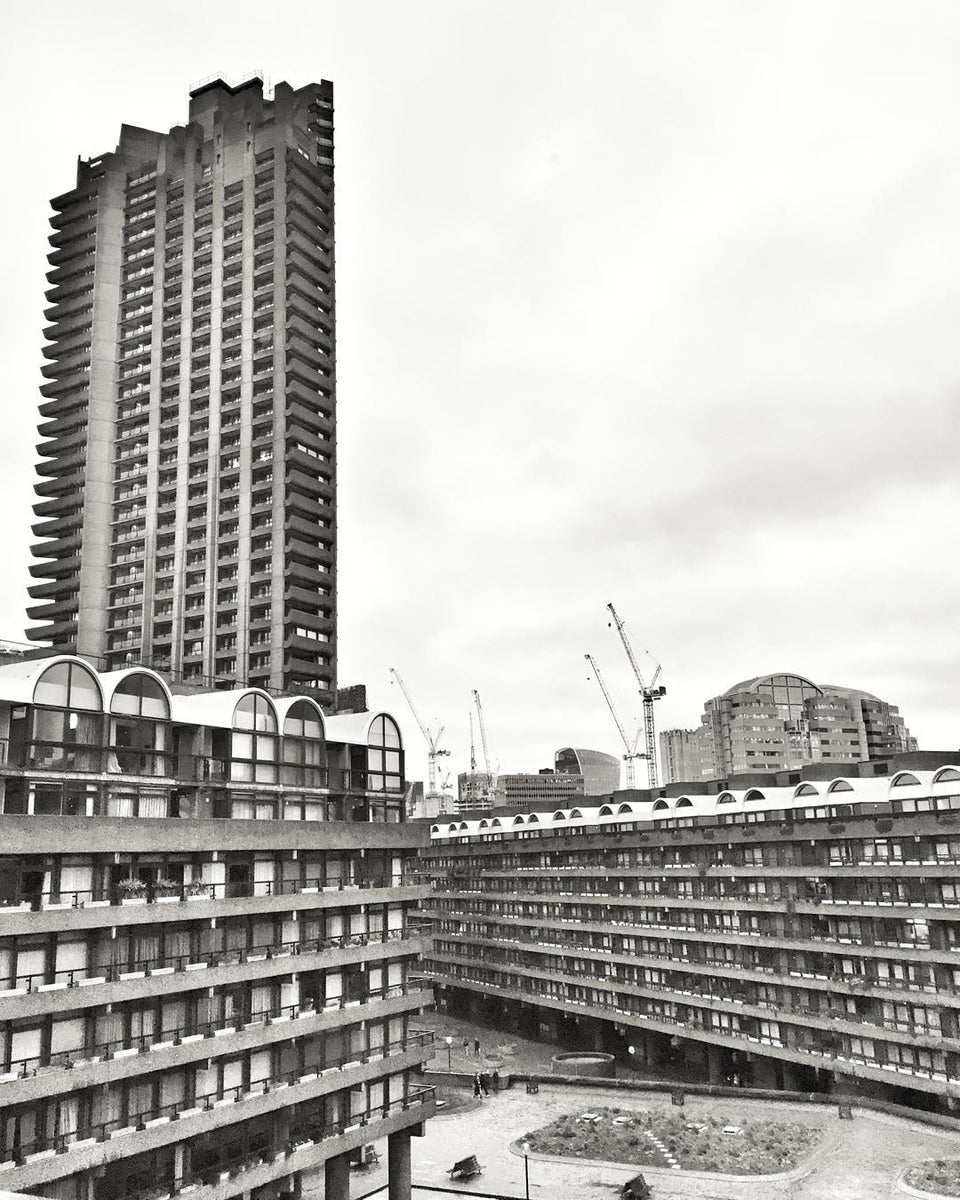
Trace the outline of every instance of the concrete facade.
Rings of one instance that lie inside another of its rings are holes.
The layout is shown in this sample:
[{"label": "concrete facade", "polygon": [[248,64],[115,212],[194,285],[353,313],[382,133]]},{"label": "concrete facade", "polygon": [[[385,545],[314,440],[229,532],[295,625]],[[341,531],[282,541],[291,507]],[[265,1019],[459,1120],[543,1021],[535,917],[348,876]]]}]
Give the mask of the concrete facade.
[{"label": "concrete facade", "polygon": [[350,1158],[376,1138],[390,1139],[390,1200],[409,1200],[409,1137],[433,1111],[433,1093],[418,1082],[432,1036],[415,1028],[416,1017],[433,998],[418,969],[423,941],[411,914],[426,891],[412,871],[427,828],[404,820],[403,750],[396,722],[385,712],[327,716],[306,696],[274,699],[256,688],[173,696],[161,676],[142,668],[99,674],[77,656],[57,657],[0,666],[0,1164],[6,1187],[53,1200],[157,1200],[190,1189],[199,1197],[297,1198],[305,1177],[327,1176],[327,1200],[348,1200]]},{"label": "concrete facade", "polygon": [[575,1022],[587,1046],[621,1055],[633,1044],[640,1065],[671,1073],[685,1063],[704,1081],[715,1077],[803,1090],[825,1090],[843,1079],[884,1098],[952,1110],[960,1101],[960,764],[928,753],[902,756],[918,764],[896,768],[868,760],[845,776],[832,776],[824,765],[803,776],[704,792],[621,793],[602,806],[500,815],[435,824],[428,866],[435,893],[424,907],[434,936],[427,969],[452,1005],[494,1006],[521,1030],[528,1019],[562,1040]]}]

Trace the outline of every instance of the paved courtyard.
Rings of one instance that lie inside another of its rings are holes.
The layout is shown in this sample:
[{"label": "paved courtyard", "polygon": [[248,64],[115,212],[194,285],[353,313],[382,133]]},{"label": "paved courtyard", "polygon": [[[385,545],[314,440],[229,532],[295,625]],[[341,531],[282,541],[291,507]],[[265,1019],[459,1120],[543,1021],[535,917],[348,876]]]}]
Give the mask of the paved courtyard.
[{"label": "paved courtyard", "polygon": [[[644,1170],[656,1200],[882,1200],[905,1195],[896,1185],[902,1169],[926,1157],[960,1156],[960,1136],[856,1109],[855,1120],[839,1122],[835,1109],[735,1098],[731,1100],[687,1096],[684,1114],[695,1120],[700,1113],[727,1114],[733,1124],[746,1119],[795,1120],[823,1128],[822,1146],[812,1155],[810,1172],[799,1179],[775,1181],[744,1176],[736,1181],[685,1176],[680,1172]],[[413,1140],[413,1177],[415,1184],[453,1188],[467,1195],[480,1191],[524,1198],[524,1159],[510,1151],[511,1141],[565,1113],[578,1113],[603,1104],[627,1108],[670,1109],[670,1096],[626,1095],[595,1088],[560,1087],[544,1083],[538,1095],[529,1097],[521,1085],[488,1099],[471,1111],[439,1115],[428,1123],[426,1137]],[[558,1161],[532,1155],[529,1165],[531,1199],[612,1200],[623,1181],[637,1172],[633,1167]],[[358,1197],[386,1183],[386,1148],[381,1144],[381,1166],[354,1174],[352,1195]],[[484,1168],[482,1176],[462,1185],[450,1184],[447,1171],[454,1161],[473,1152]],[[322,1185],[303,1190],[308,1200],[322,1197]]]}]

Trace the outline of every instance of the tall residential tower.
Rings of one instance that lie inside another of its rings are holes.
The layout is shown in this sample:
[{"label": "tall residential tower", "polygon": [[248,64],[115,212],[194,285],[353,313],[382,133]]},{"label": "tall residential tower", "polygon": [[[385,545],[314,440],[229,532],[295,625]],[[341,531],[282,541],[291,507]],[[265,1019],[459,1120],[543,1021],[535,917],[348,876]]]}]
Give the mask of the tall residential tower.
[{"label": "tall residential tower", "polygon": [[336,597],[333,128],[332,84],[277,85],[270,100],[256,77],[233,88],[218,79],[191,92],[188,123],[164,133],[123,125],[117,151],[78,164],[77,185],[53,203],[43,396],[35,555],[28,638],[87,656],[109,671],[143,662],[182,680],[287,688],[307,685],[321,702],[331,701],[336,687]]}]

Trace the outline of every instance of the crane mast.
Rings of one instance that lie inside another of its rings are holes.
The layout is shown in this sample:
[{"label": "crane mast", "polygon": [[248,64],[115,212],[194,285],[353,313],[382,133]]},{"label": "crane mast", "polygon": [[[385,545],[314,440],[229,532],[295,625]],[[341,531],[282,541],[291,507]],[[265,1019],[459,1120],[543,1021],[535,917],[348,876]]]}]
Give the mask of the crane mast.
[{"label": "crane mast", "polygon": [[390,672],[394,677],[427,744],[428,750],[427,758],[428,762],[428,789],[427,794],[432,796],[437,794],[437,758],[450,754],[450,750],[440,749],[439,743],[444,731],[443,727],[439,726],[435,733],[431,732],[423,721],[403,680],[398,671],[391,667]]},{"label": "crane mast", "polygon": [[480,697],[478,690],[474,689],[472,691],[477,713],[485,771],[488,783],[488,800],[492,803],[494,798],[495,784],[493,773],[491,769],[488,744],[484,718]]},{"label": "crane mast", "polygon": [[652,679],[648,685],[644,679],[627,632],[612,603],[608,603],[607,608],[611,614],[638,686],[643,702],[643,710],[645,742],[649,786],[655,789],[658,785],[658,777],[654,707],[654,702],[665,695],[666,687],[658,683],[661,673],[661,665],[657,665]]},{"label": "crane mast", "polygon": [[637,745],[640,735],[639,729],[632,745],[628,740],[624,727],[615,707],[602,675],[592,655],[587,652],[584,656],[590,665],[621,737],[625,750],[623,758],[625,763],[625,782],[627,789],[633,789],[635,785],[635,779],[634,760],[646,756],[637,750]]}]

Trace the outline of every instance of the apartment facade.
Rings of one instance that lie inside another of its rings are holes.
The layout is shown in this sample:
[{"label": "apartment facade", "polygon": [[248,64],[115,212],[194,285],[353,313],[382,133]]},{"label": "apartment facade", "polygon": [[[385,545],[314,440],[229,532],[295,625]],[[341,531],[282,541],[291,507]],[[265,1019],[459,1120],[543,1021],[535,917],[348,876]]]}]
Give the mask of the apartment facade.
[{"label": "apartment facade", "polygon": [[422,941],[409,916],[426,892],[410,870],[426,828],[403,820],[403,749],[397,724],[386,712],[325,716],[311,697],[274,697],[252,688],[173,695],[162,676],[142,668],[100,673],[74,655],[0,666],[0,1184],[9,1191],[64,1200],[155,1200],[188,1193],[197,1200],[293,1200],[306,1178],[323,1171],[327,1200],[347,1200],[351,1160],[369,1143],[387,1139],[391,1200],[407,1200],[410,1193],[410,1136],[434,1110],[433,1093],[418,1082],[430,1037],[416,1030],[416,1017],[433,999],[418,970]]},{"label": "apartment facade", "polygon": [[139,662],[193,683],[312,689],[322,703],[331,703],[336,688],[335,319],[332,84],[324,82],[297,89],[280,82],[268,100],[257,78],[233,88],[219,79],[191,92],[188,121],[164,134],[124,124],[116,151],[78,163],[76,187],[53,200],[44,355],[34,554],[30,639],[87,656],[109,671]]},{"label": "apartment facade", "polygon": [[798,768],[811,763],[854,763],[868,758],[879,760],[918,748],[896,706],[860,690],[817,683],[792,673],[777,673],[738,682],[721,695],[707,700],[698,730],[666,730],[659,735],[666,782],[689,782],[752,772],[765,772]]},{"label": "apartment facade", "polygon": [[768,777],[762,784],[679,795],[665,789],[638,800],[614,796],[606,804],[434,823],[427,868],[434,891],[423,907],[434,937],[426,968],[438,987],[438,1006],[486,1015],[526,1031],[604,1050],[670,1077],[814,1090],[849,1088],[928,1107],[951,1109],[960,1104],[960,764],[944,755],[938,765],[903,769],[873,761],[834,779],[823,767],[806,778]]}]

